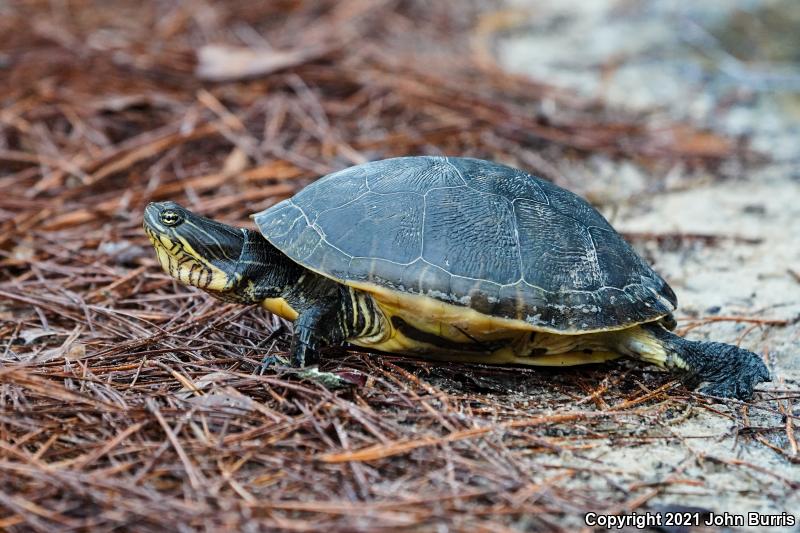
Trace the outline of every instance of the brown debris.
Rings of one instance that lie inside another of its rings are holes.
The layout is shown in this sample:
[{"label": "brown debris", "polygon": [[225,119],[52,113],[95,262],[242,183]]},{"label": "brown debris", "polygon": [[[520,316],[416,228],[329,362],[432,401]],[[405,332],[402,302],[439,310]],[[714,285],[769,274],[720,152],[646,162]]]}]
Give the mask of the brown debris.
[{"label": "brown debris", "polygon": [[[555,161],[598,153],[633,158],[657,170],[686,162],[708,168],[746,152],[737,142],[679,125],[652,132],[641,120],[522,77],[505,74],[492,64],[485,45],[503,22],[461,2],[312,1],[226,2],[16,3],[5,5],[0,18],[0,441],[0,528],[7,531],[98,530],[296,530],[437,529],[504,531],[551,529],[587,510],[637,508],[681,478],[641,490],[610,482],[591,454],[600,441],[631,448],[647,438],[670,440],[671,413],[692,405],[733,418],[676,385],[669,375],[617,364],[558,371],[430,364],[396,357],[333,349],[321,368],[366,377],[363,385],[335,393],[283,373],[257,373],[263,355],[286,351],[286,324],[265,312],[223,303],[177,284],[158,269],[140,222],[147,201],[173,199],[202,214],[235,224],[249,225],[248,215],[288,197],[321,174],[362,161],[409,154],[455,154],[496,159],[554,178]],[[792,399],[780,404],[789,443],[778,452],[797,456]],[[552,117],[543,111],[542,100],[554,100],[562,112]],[[478,26],[477,57],[465,52]],[[597,476],[596,485],[574,484],[583,474]],[[737,469],[751,465],[726,460],[721,467]],[[751,405],[769,410],[764,399]]]},{"label": "brown debris", "polygon": [[222,45],[205,45],[198,50],[196,74],[199,79],[210,81],[227,81],[242,80],[266,75],[281,70],[300,65],[320,57],[325,53],[326,49],[315,49],[303,48],[298,50],[284,51],[278,51],[267,49],[255,49],[244,47],[237,47]]},{"label": "brown debris", "polygon": [[735,235],[714,234],[700,233],[674,232],[655,233],[649,232],[629,232],[622,233],[627,240],[635,243],[641,241],[647,242],[652,240],[661,246],[669,246],[675,243],[681,244],[686,243],[696,243],[708,246],[712,246],[717,244],[722,241],[728,241],[739,244],[761,244],[764,239],[746,237]]}]

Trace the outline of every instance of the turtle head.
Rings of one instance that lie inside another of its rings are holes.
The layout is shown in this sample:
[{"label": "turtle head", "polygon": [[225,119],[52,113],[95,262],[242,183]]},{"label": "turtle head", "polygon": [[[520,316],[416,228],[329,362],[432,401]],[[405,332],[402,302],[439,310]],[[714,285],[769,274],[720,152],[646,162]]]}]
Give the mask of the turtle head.
[{"label": "turtle head", "polygon": [[270,266],[264,263],[263,248],[270,246],[260,233],[251,230],[229,226],[193,213],[174,202],[153,202],[146,207],[143,226],[156,251],[157,257],[164,271],[182,283],[200,288],[220,299],[240,303],[255,303],[263,299],[262,291],[257,289],[260,285],[258,278]]}]

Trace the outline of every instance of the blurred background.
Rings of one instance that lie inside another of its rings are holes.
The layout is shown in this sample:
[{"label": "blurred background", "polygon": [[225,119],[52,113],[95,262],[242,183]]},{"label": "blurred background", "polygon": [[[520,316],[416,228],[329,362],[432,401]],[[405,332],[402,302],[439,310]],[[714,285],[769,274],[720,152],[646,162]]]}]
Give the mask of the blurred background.
[{"label": "blurred background", "polygon": [[[0,3],[0,528],[12,530],[71,528],[294,529],[570,530],[582,525],[584,511],[684,510],[777,512],[800,508],[797,439],[800,327],[800,4],[790,0],[710,0],[706,1],[562,0],[451,1],[393,0],[227,2],[32,0]],[[526,169],[588,198],[669,282],[679,296],[678,329],[690,337],[736,343],[763,355],[775,378],[750,405],[710,403],[654,369],[622,362],[562,371],[443,365],[341,350],[325,360],[322,367],[364,375],[364,386],[335,394],[287,375],[259,376],[253,372],[265,352],[286,350],[290,325],[264,311],[229,305],[177,284],[158,269],[140,222],[147,201],[171,199],[211,218],[250,226],[248,216],[290,196],[321,175],[365,161],[415,153],[483,157]]]}]

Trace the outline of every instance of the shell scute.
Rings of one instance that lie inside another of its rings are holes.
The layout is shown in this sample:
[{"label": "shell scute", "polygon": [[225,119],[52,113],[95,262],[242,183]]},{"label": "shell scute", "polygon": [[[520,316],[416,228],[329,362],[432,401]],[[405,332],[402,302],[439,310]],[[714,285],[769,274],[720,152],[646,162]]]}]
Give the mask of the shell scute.
[{"label": "shell scute", "polygon": [[455,276],[491,281],[498,284],[516,283],[520,278],[520,256],[513,213],[510,202],[503,197],[483,194],[467,187],[432,189],[425,197],[425,214],[422,256],[428,262],[445,270]]}]

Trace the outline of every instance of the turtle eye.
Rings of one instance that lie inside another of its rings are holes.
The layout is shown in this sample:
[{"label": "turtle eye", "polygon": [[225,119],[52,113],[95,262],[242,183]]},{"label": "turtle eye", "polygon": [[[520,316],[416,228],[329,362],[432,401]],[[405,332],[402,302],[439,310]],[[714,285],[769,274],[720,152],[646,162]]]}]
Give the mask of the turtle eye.
[{"label": "turtle eye", "polygon": [[163,224],[167,226],[176,226],[182,222],[183,218],[177,211],[169,209],[160,212],[160,219]]}]

